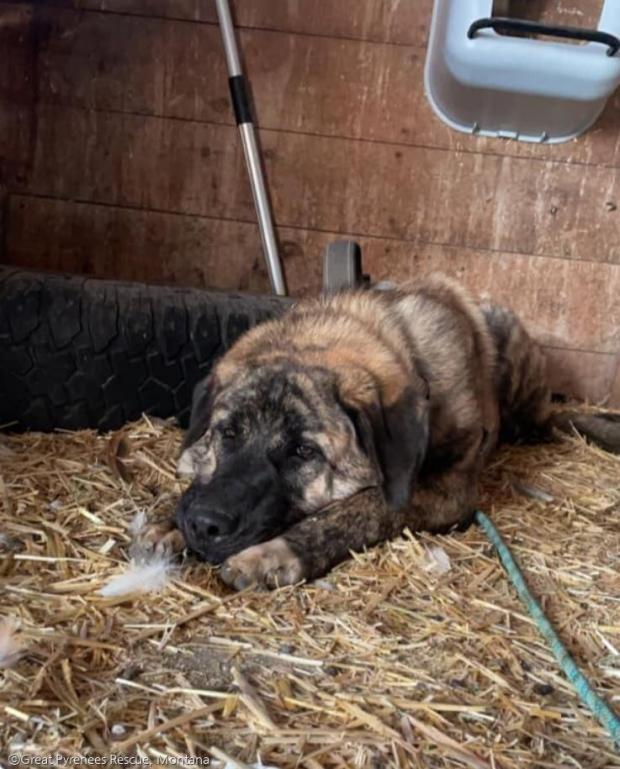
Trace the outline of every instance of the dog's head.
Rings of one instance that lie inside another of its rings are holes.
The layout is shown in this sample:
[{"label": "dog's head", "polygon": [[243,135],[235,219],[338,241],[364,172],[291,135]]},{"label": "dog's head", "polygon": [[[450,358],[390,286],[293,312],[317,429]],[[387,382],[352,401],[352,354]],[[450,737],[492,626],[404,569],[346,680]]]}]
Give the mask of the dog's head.
[{"label": "dog's head", "polygon": [[389,505],[397,509],[408,503],[413,481],[426,453],[428,413],[426,398],[406,388],[392,404],[382,404],[380,390],[372,380],[364,382],[325,367],[305,365],[298,360],[282,359],[276,362],[236,366],[234,376],[218,377],[218,368],[196,388],[189,427],[178,464],[179,473],[191,476],[193,482],[180,501],[176,519],[189,547],[209,562],[219,563],[240,550],[278,535],[304,516],[368,487],[382,486]]}]

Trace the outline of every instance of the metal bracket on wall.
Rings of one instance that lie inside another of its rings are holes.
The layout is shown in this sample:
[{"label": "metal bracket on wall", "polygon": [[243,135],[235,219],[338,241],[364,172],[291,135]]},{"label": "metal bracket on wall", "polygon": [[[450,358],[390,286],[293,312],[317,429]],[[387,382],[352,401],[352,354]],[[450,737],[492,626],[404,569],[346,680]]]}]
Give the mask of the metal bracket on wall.
[{"label": "metal bracket on wall", "polygon": [[369,285],[369,277],[362,272],[362,254],[359,244],[350,240],[341,240],[329,244],[325,249],[323,257],[323,292],[327,294],[348,289],[360,288]]}]

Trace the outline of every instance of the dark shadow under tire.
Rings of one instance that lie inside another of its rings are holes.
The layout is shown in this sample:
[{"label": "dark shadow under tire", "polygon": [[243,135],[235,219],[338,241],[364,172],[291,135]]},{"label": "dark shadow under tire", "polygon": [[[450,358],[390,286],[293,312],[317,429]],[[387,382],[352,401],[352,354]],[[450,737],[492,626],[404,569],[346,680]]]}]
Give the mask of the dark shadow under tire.
[{"label": "dark shadow under tire", "polygon": [[0,266],[0,424],[11,430],[39,430],[96,428],[102,430],[115,429],[144,413],[161,417],[175,416],[183,426],[187,423],[194,384],[207,374],[213,362],[249,327],[281,313],[291,301],[274,297],[230,294],[35,272]]}]

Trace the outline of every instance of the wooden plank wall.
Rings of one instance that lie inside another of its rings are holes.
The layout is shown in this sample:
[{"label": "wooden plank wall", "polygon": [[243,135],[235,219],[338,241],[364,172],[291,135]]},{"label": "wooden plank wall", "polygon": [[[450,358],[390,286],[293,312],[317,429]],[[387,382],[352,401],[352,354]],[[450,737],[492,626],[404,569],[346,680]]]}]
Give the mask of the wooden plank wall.
[{"label": "wooden plank wall", "polygon": [[[489,295],[521,312],[548,346],[565,391],[620,405],[620,100],[612,99],[595,129],[576,142],[557,146],[537,146],[468,137],[451,131],[433,116],[424,98],[422,76],[432,0],[236,0],[235,11],[260,127],[260,134],[289,287],[297,295],[316,292],[320,285],[320,253],[327,241],[352,236],[363,244],[366,268],[377,278],[406,278],[439,268],[460,278],[480,295]],[[12,63],[0,73],[0,174],[0,198],[3,204],[3,259],[13,264],[95,274],[101,276],[255,291],[268,290],[250,193],[228,99],[225,65],[211,0],[41,0],[37,2],[0,2],[0,50]],[[514,0],[521,11],[574,24],[594,22],[601,0]]]}]

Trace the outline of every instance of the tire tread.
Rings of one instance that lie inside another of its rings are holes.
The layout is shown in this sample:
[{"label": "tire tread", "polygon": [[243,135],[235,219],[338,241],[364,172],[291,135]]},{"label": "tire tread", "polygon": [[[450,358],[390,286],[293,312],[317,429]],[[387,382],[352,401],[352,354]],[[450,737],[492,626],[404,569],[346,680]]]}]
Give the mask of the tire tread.
[{"label": "tire tread", "polygon": [[15,431],[94,428],[102,431],[116,429],[144,413],[163,418],[175,416],[184,427],[189,415],[193,386],[208,373],[214,361],[249,327],[281,313],[291,302],[277,297],[230,294],[36,272],[0,266],[0,424]]}]

